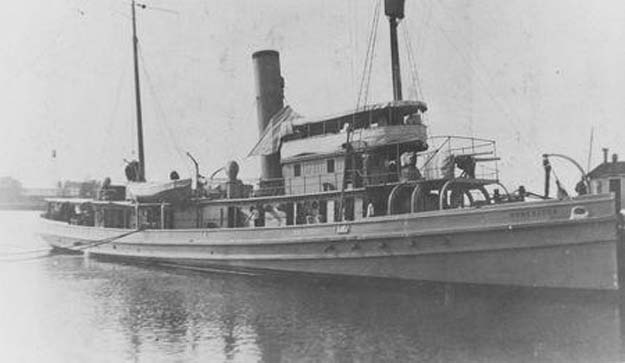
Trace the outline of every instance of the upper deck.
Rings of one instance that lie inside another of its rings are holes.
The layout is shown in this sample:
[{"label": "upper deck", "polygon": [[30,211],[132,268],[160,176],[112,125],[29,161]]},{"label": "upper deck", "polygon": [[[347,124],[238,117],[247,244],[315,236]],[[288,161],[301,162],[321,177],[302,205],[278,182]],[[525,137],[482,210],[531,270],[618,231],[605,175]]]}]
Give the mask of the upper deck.
[{"label": "upper deck", "polygon": [[406,100],[375,104],[329,116],[312,118],[290,115],[292,116],[284,121],[292,123],[292,131],[284,136],[283,141],[287,142],[293,140],[329,134],[335,134],[340,132],[346,130],[348,125],[354,131],[376,127],[408,125],[422,125],[421,118],[421,114],[427,111],[427,105],[419,101],[410,101]]},{"label": "upper deck", "polygon": [[[375,104],[329,116],[321,117],[305,117],[297,113],[287,106],[274,115],[257,143],[248,155],[269,155],[279,151],[283,152],[282,161],[286,161],[298,150],[304,148],[313,153],[337,153],[342,151],[335,149],[347,141],[347,130],[351,131],[350,140],[363,147],[368,142],[372,147],[386,145],[391,143],[416,141],[421,143],[422,151],[426,148],[425,141],[427,137],[426,128],[421,119],[422,113],[427,110],[426,104],[419,101],[394,101],[385,103]],[[327,146],[323,144],[331,144],[331,150],[316,150]],[[397,135],[409,135],[410,139],[397,138]],[[307,142],[302,140],[313,139]]]}]

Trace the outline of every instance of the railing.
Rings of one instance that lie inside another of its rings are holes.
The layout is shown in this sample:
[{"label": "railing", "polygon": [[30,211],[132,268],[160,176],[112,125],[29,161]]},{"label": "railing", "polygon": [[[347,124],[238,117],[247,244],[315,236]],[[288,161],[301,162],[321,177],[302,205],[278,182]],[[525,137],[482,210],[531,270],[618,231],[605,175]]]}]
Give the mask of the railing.
[{"label": "railing", "polygon": [[[294,177],[288,177],[276,179],[246,179],[242,180],[243,184],[254,185],[253,194],[266,196],[270,195],[291,194],[304,194],[334,191],[340,191],[343,180],[343,170],[332,173],[326,173],[314,175],[309,175]],[[225,179],[213,179],[212,188],[213,188],[228,181]]]},{"label": "railing", "polygon": [[427,179],[434,179],[454,177],[459,177],[462,171],[452,166],[453,159],[459,156],[471,156],[477,163],[475,171],[475,178],[499,180],[499,175],[497,162],[496,147],[495,141],[491,140],[466,137],[446,136],[428,138],[429,149],[430,151],[418,154],[417,166],[423,176]]},{"label": "railing", "polygon": [[[429,179],[457,178],[462,176],[463,171],[455,165],[454,160],[461,156],[469,156],[476,162],[474,178],[487,179],[499,180],[495,141],[468,137],[442,136],[428,139],[429,151],[418,153],[416,166],[423,178]],[[267,180],[253,179],[242,180],[244,184],[255,186],[250,196],[291,195],[316,193],[334,191],[340,191],[346,177],[346,190],[367,186],[391,184],[399,182],[401,174],[399,160],[396,160],[395,168],[384,173],[366,174],[364,170],[358,169],[344,171],[338,168],[335,172]],[[214,178],[211,184],[213,188],[228,181],[223,178]]]},{"label": "railing", "polygon": [[[277,179],[252,179],[242,180],[243,184],[254,185],[253,195],[259,196],[280,195],[292,195],[339,191],[341,190],[344,177],[347,174],[347,182],[345,190],[350,190],[363,187],[367,185],[380,185],[396,183],[399,181],[399,172],[394,172],[372,174],[366,175],[360,170],[348,170],[345,174],[342,170],[332,173],[327,173],[294,177],[288,177]],[[228,181],[225,179],[213,179],[212,189]],[[276,187],[279,183],[280,187]]]}]

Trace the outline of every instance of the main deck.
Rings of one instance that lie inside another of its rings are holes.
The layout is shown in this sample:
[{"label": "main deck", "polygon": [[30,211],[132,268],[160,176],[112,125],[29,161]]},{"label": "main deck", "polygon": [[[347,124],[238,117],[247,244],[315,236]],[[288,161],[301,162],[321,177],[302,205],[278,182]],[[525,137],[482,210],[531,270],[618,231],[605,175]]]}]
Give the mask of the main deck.
[{"label": "main deck", "polygon": [[487,206],[480,208],[446,210],[375,217],[356,221],[274,227],[213,229],[149,230],[136,231],[125,229],[85,227],[48,220],[43,236],[53,247],[86,252],[92,255],[165,262],[188,266],[279,271],[293,273],[311,273],[467,283],[598,289],[618,289],[618,242],[613,197],[609,195],[594,195],[563,201],[548,201]]}]

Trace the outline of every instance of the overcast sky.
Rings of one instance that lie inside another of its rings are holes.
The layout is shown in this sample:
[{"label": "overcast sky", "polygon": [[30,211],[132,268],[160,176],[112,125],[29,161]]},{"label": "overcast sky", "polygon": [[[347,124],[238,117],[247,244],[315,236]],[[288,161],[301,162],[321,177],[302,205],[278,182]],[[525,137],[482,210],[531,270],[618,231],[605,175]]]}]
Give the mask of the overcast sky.
[{"label": "overcast sky", "polygon": [[[405,37],[414,51],[422,92],[417,96],[429,104],[428,121],[431,135],[465,135],[496,139],[503,181],[513,188],[522,183],[540,191],[542,176],[540,155],[544,152],[566,153],[586,166],[591,126],[595,126],[593,165],[600,162],[602,145],[625,157],[625,2],[618,0],[514,0],[406,0],[406,17],[399,32],[405,98],[417,97],[408,64]],[[188,175],[191,164],[183,155],[188,150],[200,161],[203,174],[209,174],[230,159],[241,160],[243,176],[257,176],[257,159],[244,159],[257,138],[251,54],[260,49],[280,50],[287,103],[303,115],[324,115],[355,107],[374,4],[373,0],[320,1],[270,0],[203,1],[199,0],[146,0],[154,9],[138,10],[147,173],[148,179],[165,179],[172,169]],[[136,153],[129,1],[112,0],[31,0],[13,2],[0,13],[0,176],[11,175],[31,187],[51,186],[57,180],[113,177],[114,181],[123,182],[124,158],[133,159]],[[377,30],[377,43],[369,97],[370,103],[392,99],[387,20],[382,17]],[[576,173],[567,164],[556,164],[556,170],[572,186]]]}]

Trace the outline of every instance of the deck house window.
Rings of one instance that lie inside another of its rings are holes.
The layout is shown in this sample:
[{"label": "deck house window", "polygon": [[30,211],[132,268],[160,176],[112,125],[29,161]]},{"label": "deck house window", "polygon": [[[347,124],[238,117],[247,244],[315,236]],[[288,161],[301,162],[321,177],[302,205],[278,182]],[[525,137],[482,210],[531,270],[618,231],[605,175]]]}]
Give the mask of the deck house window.
[{"label": "deck house window", "polygon": [[310,125],[309,132],[309,136],[313,136],[320,135],[324,134],[325,129],[323,121],[318,123],[315,123]]},{"label": "deck house window", "polygon": [[328,159],[327,162],[327,173],[334,173],[335,171],[335,163],[334,159]]},{"label": "deck house window", "polygon": [[301,176],[301,164],[294,164],[293,171],[294,169],[294,176],[297,177]]},{"label": "deck house window", "polygon": [[329,121],[325,123],[325,133],[338,133],[339,131],[339,121],[337,120],[332,120],[334,121]]}]

